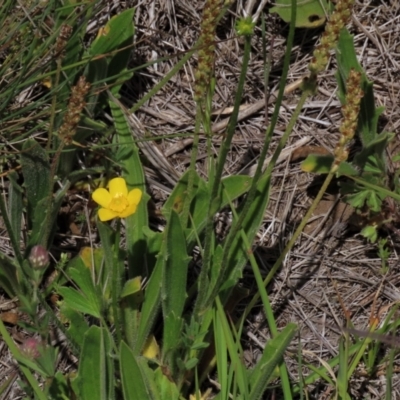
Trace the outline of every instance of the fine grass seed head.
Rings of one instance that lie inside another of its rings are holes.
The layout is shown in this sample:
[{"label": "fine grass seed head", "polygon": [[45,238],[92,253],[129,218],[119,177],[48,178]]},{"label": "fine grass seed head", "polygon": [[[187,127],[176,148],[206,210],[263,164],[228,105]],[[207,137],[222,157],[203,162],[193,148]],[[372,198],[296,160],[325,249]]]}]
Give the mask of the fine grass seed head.
[{"label": "fine grass seed head", "polygon": [[219,15],[224,5],[224,0],[207,0],[204,7],[201,25],[201,33],[199,41],[200,48],[198,54],[198,66],[195,75],[196,82],[195,87],[195,101],[200,102],[204,99],[209,87],[213,72],[215,57],[215,33]]},{"label": "fine grass seed head", "polygon": [[72,91],[69,102],[67,110],[64,116],[63,123],[60,128],[58,132],[60,139],[67,145],[71,144],[74,136],[76,132],[78,124],[80,120],[80,115],[82,111],[86,104],[85,97],[88,92],[90,88],[90,83],[86,82],[85,76],[81,76],[77,82],[76,86],[72,87]]},{"label": "fine grass seed head", "polygon": [[335,160],[335,164],[334,168],[337,169],[340,163],[346,160],[348,156],[347,146],[354,136],[356,132],[359,110],[360,112],[360,102],[364,94],[361,88],[361,73],[352,69],[349,74],[346,84],[347,91],[346,94],[346,102],[342,109],[343,116],[343,120],[339,129],[341,135],[334,151]]},{"label": "fine grass seed head", "polygon": [[325,30],[322,36],[320,44],[317,47],[314,52],[312,61],[309,65],[309,69],[311,73],[316,75],[324,70],[328,63],[330,55],[330,51],[336,46],[341,29],[345,27],[351,16],[351,10],[355,0],[338,0],[336,4],[335,9],[326,25]]}]

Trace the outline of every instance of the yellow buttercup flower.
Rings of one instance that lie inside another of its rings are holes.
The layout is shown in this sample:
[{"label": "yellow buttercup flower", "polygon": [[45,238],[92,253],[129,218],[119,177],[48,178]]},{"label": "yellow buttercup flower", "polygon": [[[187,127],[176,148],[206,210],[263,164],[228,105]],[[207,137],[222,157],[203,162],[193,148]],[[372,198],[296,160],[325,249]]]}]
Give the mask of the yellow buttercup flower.
[{"label": "yellow buttercup flower", "polygon": [[142,191],[136,188],[128,192],[125,179],[119,177],[110,180],[108,185],[109,189],[99,188],[94,191],[92,195],[93,200],[102,207],[98,211],[98,216],[101,221],[107,221],[117,217],[121,218],[125,218],[135,213],[142,196]]}]

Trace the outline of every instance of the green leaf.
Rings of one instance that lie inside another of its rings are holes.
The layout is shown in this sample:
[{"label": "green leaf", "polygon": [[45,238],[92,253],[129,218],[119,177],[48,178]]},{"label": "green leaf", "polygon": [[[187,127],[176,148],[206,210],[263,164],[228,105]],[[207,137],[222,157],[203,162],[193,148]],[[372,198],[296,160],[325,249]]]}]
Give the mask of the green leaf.
[{"label": "green leaf", "polygon": [[337,172],[337,176],[339,177],[343,175],[352,176],[354,176],[359,175],[359,171],[350,164],[351,163],[345,162],[343,162],[339,164],[339,167]]},{"label": "green leaf", "polygon": [[[297,12],[295,25],[296,27],[311,28],[315,28],[324,24],[326,20],[326,14],[330,8],[326,0],[297,0]],[[275,6],[270,9],[270,13],[277,13],[286,23],[290,23],[291,20],[292,4],[291,0],[275,0]]]},{"label": "green leaf", "polygon": [[[352,182],[346,183],[344,182],[340,184],[341,188],[341,193],[345,195],[345,201],[353,207],[356,208],[361,208],[363,207],[366,200],[370,195],[372,191],[368,190],[358,190],[356,194],[354,191],[356,190],[353,183]],[[354,194],[346,194],[348,193],[352,193]]]},{"label": "green leaf", "polygon": [[212,261],[211,269],[210,286],[214,286],[217,281],[220,272],[222,260],[223,258],[223,249],[222,247],[219,243],[215,248]]},{"label": "green leaf", "polygon": [[110,290],[111,285],[110,278],[112,275],[114,268],[118,268],[118,261],[114,259],[118,257],[113,253],[119,249],[114,249],[113,242],[115,237],[115,233],[112,229],[109,224],[102,222],[98,219],[96,223],[102,245],[104,258],[104,277],[105,281],[104,284],[108,283],[108,288],[107,286],[106,293]]},{"label": "green leaf", "polygon": [[[209,205],[210,193],[208,186],[204,180],[199,177],[195,172],[193,187],[193,197],[190,210],[191,218],[190,228],[187,232],[187,248],[189,252],[197,242],[197,238],[201,235],[205,227]],[[248,191],[253,178],[242,175],[238,175],[223,178],[221,187],[223,187],[221,204],[218,205],[218,209],[225,207],[229,202],[234,200]],[[163,210],[164,216],[168,219],[172,209],[180,215],[183,207],[185,196],[187,196],[187,190],[189,171],[182,176],[164,205]]]},{"label": "green leaf", "polygon": [[[187,271],[190,258],[187,254],[185,245],[186,241],[178,214],[172,209],[165,231],[165,239],[161,255],[163,262],[163,284],[161,288],[162,304],[162,308],[164,317],[163,338],[163,350],[164,354],[175,348],[180,340],[182,325],[181,315],[182,315],[186,299]],[[169,353],[171,360],[175,358],[172,353]]]},{"label": "green leaf", "polygon": [[162,301],[164,317],[172,313],[179,318],[183,311],[186,298],[187,271],[190,258],[187,254],[185,245],[186,241],[178,214],[174,211],[171,211],[170,217],[165,230],[166,230],[165,242],[162,254],[164,261],[162,295]]},{"label": "green leaf", "polygon": [[163,234],[159,232],[155,232],[146,225],[143,229],[143,234],[144,232],[147,248],[147,258],[148,274],[150,277],[157,261],[157,258],[160,253],[162,245]]},{"label": "green leaf", "polygon": [[138,147],[134,140],[123,107],[117,99],[110,95],[109,103],[113,117],[115,127],[117,132],[118,148],[118,162],[122,168],[122,177],[127,181],[128,190],[135,188],[139,188],[143,194],[141,201],[138,206],[136,213],[126,218],[126,246],[128,254],[129,278],[140,276],[144,277],[152,272],[144,270],[147,263],[146,238],[143,228],[148,226],[148,219],[147,202],[149,197],[146,193],[146,186],[143,168],[140,160]]},{"label": "green leaf", "polygon": [[140,354],[147,339],[156,320],[161,303],[161,289],[163,269],[163,258],[159,255],[158,260],[146,286],[144,298],[140,316],[140,323],[138,328],[137,339],[135,344],[134,353],[135,355]]},{"label": "green leaf", "polygon": [[385,132],[380,134],[376,134],[374,138],[369,141],[370,142],[364,144],[362,150],[356,155],[353,162],[363,170],[377,174],[386,174],[387,165],[386,156],[385,152],[390,141],[394,138],[394,133]]},{"label": "green leaf", "polygon": [[381,210],[382,204],[382,200],[379,196],[379,194],[371,191],[371,195],[367,197],[367,205],[371,211],[375,212],[379,212]]},{"label": "green leaf", "polygon": [[[114,17],[110,20],[104,28],[101,28],[97,37],[89,50],[90,56],[96,55],[97,57],[89,63],[88,70],[88,77],[89,81],[94,83],[107,79],[107,85],[112,93],[117,97],[123,83],[128,80],[133,76],[133,72],[127,70],[128,63],[132,52],[132,46],[135,31],[133,21],[134,9],[129,9]],[[97,104],[99,96],[96,87],[92,91],[92,96],[88,103],[93,102],[93,111],[95,106],[103,108],[107,103],[107,97],[100,94],[100,102]],[[108,53],[103,59],[97,56]]]},{"label": "green leaf", "polygon": [[58,348],[48,345],[40,350],[40,356],[35,359],[35,363],[44,371],[44,377],[48,378],[52,378],[54,376],[57,363]]},{"label": "green leaf", "polygon": [[[269,202],[270,186],[270,176],[265,174],[264,174],[257,184],[256,193],[254,199],[243,220],[242,228],[250,243],[252,243],[264,217],[265,210]],[[232,288],[239,278],[248,259],[245,246],[243,242],[242,235],[236,234],[233,238],[229,249],[228,250],[228,267],[227,276],[219,276],[216,284],[220,290],[222,284],[229,281]],[[239,217],[240,217],[242,210],[241,206],[237,211]],[[230,238],[230,233],[224,241],[224,245]],[[213,296],[211,293],[210,297],[210,301],[214,301]],[[213,268],[217,268],[217,266],[213,266]]]},{"label": "green leaf", "polygon": [[154,373],[154,379],[158,388],[158,390],[161,399],[171,400],[180,399],[180,394],[176,384],[169,379],[162,370],[161,368],[157,368]]},{"label": "green leaf", "polygon": [[[178,182],[175,186],[172,192],[165,203],[162,210],[164,216],[168,219],[171,212],[173,210],[179,214],[182,212],[185,199],[185,196],[187,196],[187,190],[189,175],[189,171],[188,171],[182,175]],[[193,188],[193,192],[195,192],[202,188],[206,186],[205,181],[200,178],[196,171],[194,177]]]},{"label": "green leaf", "polygon": [[72,288],[61,287],[57,290],[61,295],[68,306],[75,310],[91,315],[97,318],[100,318],[102,309],[102,300],[101,293],[93,283],[90,270],[84,266],[78,270],[79,269],[72,268],[68,271],[71,278],[79,287],[80,291]]},{"label": "green leaf", "polygon": [[[12,219],[10,222],[10,217],[12,217],[12,210],[10,212],[11,206],[7,210],[5,199],[3,196],[0,196],[0,214],[2,217],[2,222],[5,227],[15,254],[15,258],[16,258],[18,262],[17,266],[22,266],[23,261],[23,257],[21,253],[20,236],[22,232],[14,230],[17,228],[13,227]],[[24,276],[20,274],[21,278]],[[23,271],[18,271],[21,272]]]},{"label": "green leaf", "polygon": [[58,289],[58,292],[63,298],[68,307],[72,308],[74,310],[87,314],[91,315],[97,318],[100,318],[100,310],[94,305],[89,303],[87,297],[80,293],[76,290],[71,288],[62,287]]},{"label": "green leaf", "polygon": [[80,361],[78,373],[78,385],[80,393],[79,399],[84,400],[110,400],[107,386],[115,384],[107,378],[109,376],[107,370],[113,362],[110,358],[109,354],[110,348],[110,340],[109,335],[106,329],[95,326],[91,326],[85,335],[82,349],[80,357]]},{"label": "green leaf", "polygon": [[[234,327],[230,326],[225,311],[222,306],[221,302],[217,299],[216,304],[216,308],[213,312],[213,321],[217,359],[221,364],[217,366],[218,372],[225,387],[222,389],[225,394],[224,398],[229,398],[229,389],[231,386],[231,382],[234,378],[235,384],[243,399],[249,399],[249,377],[243,359],[243,351],[238,337]],[[231,364],[231,369],[227,369],[229,364],[228,359]]]},{"label": "green leaf", "polygon": [[302,171],[310,173],[327,174],[331,169],[334,158],[332,155],[324,155],[310,154],[301,164]]},{"label": "green leaf", "polygon": [[50,399],[57,399],[64,400],[76,398],[76,394],[73,392],[72,388],[65,375],[64,376],[61,372],[57,372],[51,381],[49,391],[49,395],[48,393]]},{"label": "green leaf", "polygon": [[[102,92],[98,90],[97,82],[99,82],[107,80],[108,74],[108,64],[106,58],[102,58],[93,60],[88,64],[86,72],[87,79],[92,85],[89,94],[87,98],[87,110],[89,113],[89,115],[96,115],[96,109],[101,108],[107,104],[105,102],[107,98],[106,95]],[[89,119],[87,117],[86,121]],[[73,138],[76,140],[76,137]],[[92,130],[88,130],[89,132]]]},{"label": "green leaf", "polygon": [[28,247],[39,243],[48,248],[52,242],[52,238],[55,233],[57,227],[56,222],[59,212],[59,210],[66,194],[70,186],[70,182],[66,181],[53,197],[52,201],[50,204],[50,210],[47,209],[48,201],[47,197],[41,200],[38,205],[39,210],[44,208],[45,212],[45,216],[41,221],[41,213],[39,212],[35,213],[33,220],[33,225],[31,237],[29,239]]},{"label": "green leaf", "polygon": [[9,178],[11,184],[9,190],[8,203],[9,213],[9,217],[14,237],[15,237],[18,243],[21,233],[21,224],[23,209],[23,204],[22,197],[23,191],[20,185],[17,183],[18,175],[15,171],[11,171],[8,175],[8,180]]},{"label": "green leaf", "polygon": [[233,175],[222,179],[221,183],[222,183],[224,189],[222,192],[222,207],[228,204],[235,199],[242,195],[248,191],[251,185],[253,178],[249,176],[245,175]]},{"label": "green leaf", "polygon": [[21,161],[22,172],[24,179],[24,184],[28,201],[28,210],[29,216],[32,220],[35,214],[40,214],[42,221],[48,210],[38,207],[40,201],[48,197],[51,193],[50,170],[50,166],[47,153],[34,139],[27,139],[22,146]]},{"label": "green leaf", "polygon": [[[179,345],[181,341],[181,336],[183,324],[183,321],[181,317],[175,315],[174,312],[172,312],[165,317],[164,316],[163,334],[162,359],[168,364],[171,370],[174,370],[175,363],[177,359],[177,354],[174,353],[174,350],[177,350]],[[168,358],[168,361],[165,359]]]},{"label": "green leaf", "polygon": [[378,237],[377,227],[370,225],[365,227],[361,230],[360,234],[371,242],[371,243],[375,243]]},{"label": "green leaf", "polygon": [[38,365],[35,361],[28,357],[24,355],[19,355],[15,356],[16,361],[17,360],[19,364],[27,367],[33,371],[37,372],[38,373],[43,377],[47,377],[48,376],[47,374],[40,365]]},{"label": "green leaf", "polygon": [[122,383],[123,394],[125,400],[136,400],[141,399],[145,400],[154,398],[151,393],[146,384],[146,378],[138,362],[131,349],[122,341],[120,345],[119,360],[120,358],[120,371]]},{"label": "green leaf", "polygon": [[192,358],[188,360],[185,364],[185,369],[188,371],[192,369],[198,364],[199,360],[198,358]]},{"label": "green leaf", "polygon": [[141,288],[141,279],[140,277],[136,277],[125,282],[125,284],[122,290],[121,297],[122,298],[133,295],[141,294],[142,293]]},{"label": "green leaf", "polygon": [[250,379],[250,386],[251,390],[249,400],[256,400],[261,399],[270,379],[273,375],[274,370],[283,360],[284,353],[296,333],[297,327],[294,323],[289,323],[277,336],[267,342],[261,358],[254,369],[251,371],[249,381]]},{"label": "green leaf", "polygon": [[134,31],[133,22],[134,9],[128,9],[111,18],[104,27],[100,29],[96,38],[93,42],[89,50],[89,54],[92,56],[96,56],[108,53],[127,45],[127,40],[132,43]]},{"label": "green leaf", "polygon": [[82,348],[85,335],[89,328],[89,326],[84,317],[83,314],[69,307],[65,302],[61,302],[60,309],[60,319],[64,326],[65,326],[70,338],[75,342],[74,344],[80,349]]},{"label": "green leaf", "polygon": [[17,277],[18,266],[15,264],[16,260],[15,261],[11,259],[1,252],[0,253],[0,286],[7,294],[11,298],[15,297],[21,290]]}]

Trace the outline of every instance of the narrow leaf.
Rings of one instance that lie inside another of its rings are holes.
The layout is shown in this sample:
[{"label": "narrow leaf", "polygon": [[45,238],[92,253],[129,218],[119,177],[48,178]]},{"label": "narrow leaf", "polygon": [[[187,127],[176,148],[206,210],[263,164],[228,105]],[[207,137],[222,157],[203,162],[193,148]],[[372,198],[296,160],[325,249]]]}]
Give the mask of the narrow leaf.
[{"label": "narrow leaf", "polygon": [[106,357],[109,357],[106,351],[104,340],[105,333],[103,329],[92,325],[85,336],[81,353],[78,374],[78,385],[80,392],[80,400],[91,400],[95,399],[100,400],[108,400],[106,386]]},{"label": "narrow leaf", "polygon": [[144,277],[150,272],[146,270],[147,261],[146,254],[146,238],[143,231],[144,227],[148,226],[148,221],[147,202],[149,198],[146,194],[146,188],[143,168],[140,160],[138,147],[134,141],[126,115],[119,101],[111,95],[109,102],[115,125],[119,146],[117,155],[118,161],[122,167],[122,175],[127,182],[128,190],[135,188],[139,188],[144,194],[135,214],[129,216],[126,220],[126,235],[128,258],[129,272],[129,278],[140,276]]},{"label": "narrow leaf", "polygon": [[120,345],[120,352],[119,356],[120,360],[120,371],[122,383],[122,387],[125,400],[142,400],[153,399],[148,388],[147,387],[144,375],[131,349],[122,341]]},{"label": "narrow leaf", "polygon": [[134,350],[134,354],[137,355],[142,351],[148,337],[157,318],[161,303],[161,287],[163,267],[163,260],[160,255],[147,285],[145,291],[143,304],[140,317],[140,323],[138,328],[138,332]]},{"label": "narrow leaf", "polygon": [[18,175],[15,171],[11,171],[8,175],[11,184],[10,187],[8,201],[9,213],[9,217],[14,236],[18,244],[20,240],[21,230],[21,222],[22,218],[23,206],[22,195],[23,191],[21,187],[17,182]]},{"label": "narrow leaf", "polygon": [[187,270],[190,258],[187,254],[185,245],[186,241],[178,214],[172,210],[166,229],[165,247],[162,256],[164,259],[163,282],[162,290],[163,308],[163,313],[166,316],[173,312],[179,318],[182,314],[186,297]]},{"label": "narrow leaf", "polygon": [[110,19],[104,27],[100,29],[96,38],[93,42],[89,50],[91,56],[105,54],[120,48],[125,44],[127,40],[132,40],[134,32],[133,21],[134,9],[132,8],[124,11]]},{"label": "narrow leaf", "polygon": [[250,383],[251,391],[249,399],[254,400],[261,399],[264,392],[269,382],[269,380],[272,376],[275,368],[282,362],[284,353],[296,333],[297,327],[295,324],[289,323],[277,336],[269,341],[268,342],[265,347],[261,358],[254,369],[252,371],[250,375]]}]

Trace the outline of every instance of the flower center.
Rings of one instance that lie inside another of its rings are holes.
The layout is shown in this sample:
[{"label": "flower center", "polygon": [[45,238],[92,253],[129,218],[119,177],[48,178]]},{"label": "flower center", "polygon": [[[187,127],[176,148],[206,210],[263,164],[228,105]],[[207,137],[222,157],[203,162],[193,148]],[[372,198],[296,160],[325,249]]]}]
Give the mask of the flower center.
[{"label": "flower center", "polygon": [[112,198],[112,199],[108,207],[111,210],[117,213],[119,213],[125,210],[129,205],[128,200],[123,194],[119,193]]}]

